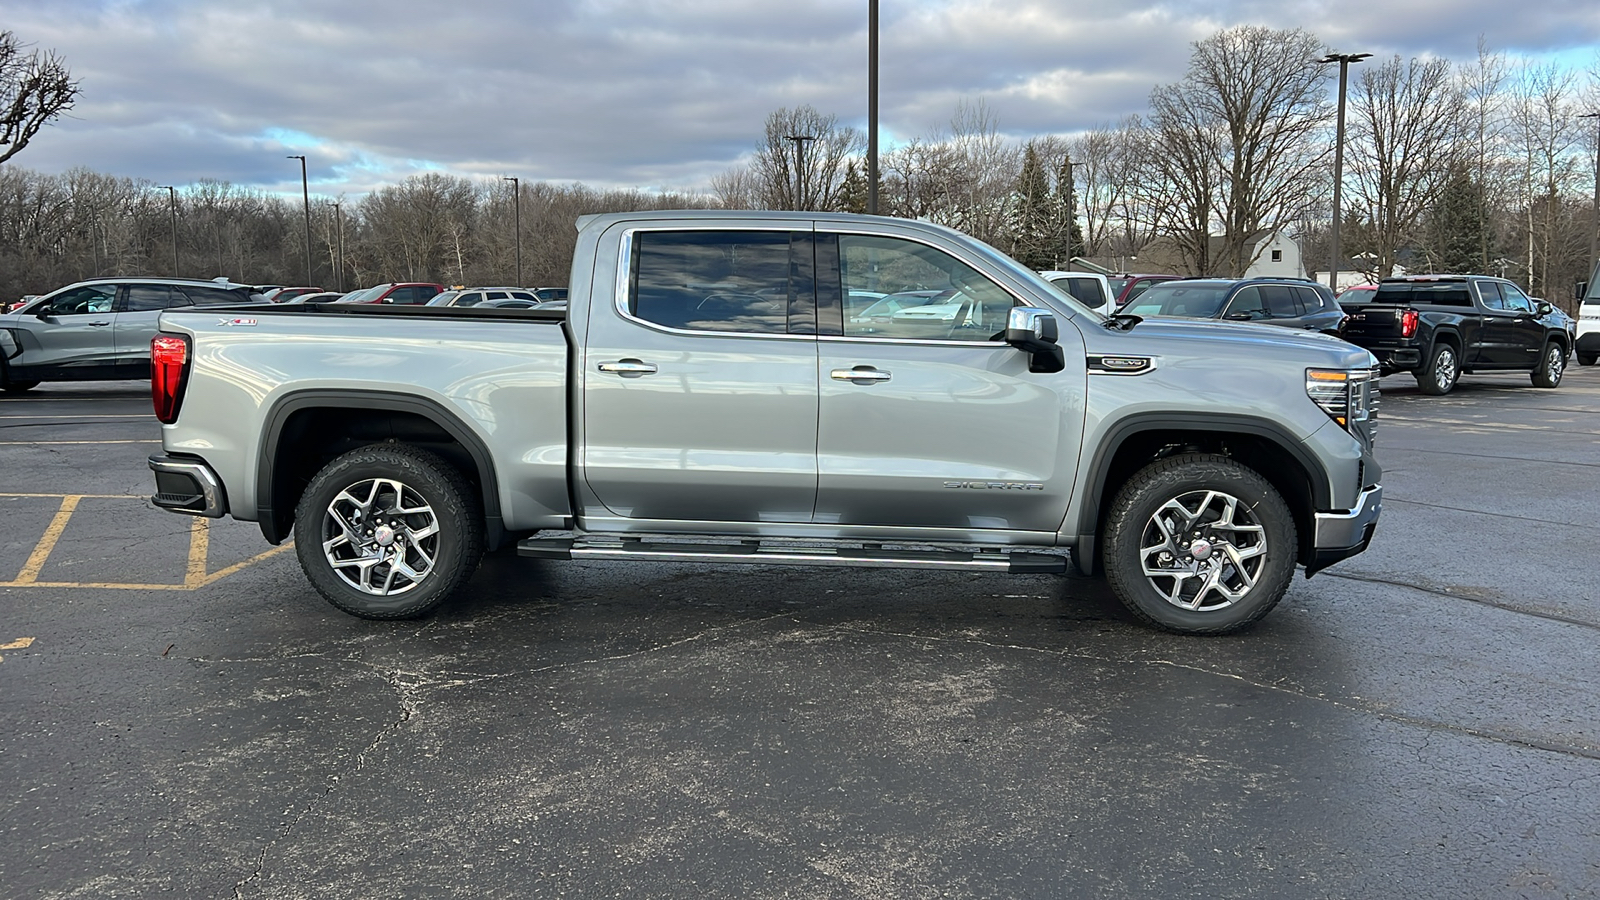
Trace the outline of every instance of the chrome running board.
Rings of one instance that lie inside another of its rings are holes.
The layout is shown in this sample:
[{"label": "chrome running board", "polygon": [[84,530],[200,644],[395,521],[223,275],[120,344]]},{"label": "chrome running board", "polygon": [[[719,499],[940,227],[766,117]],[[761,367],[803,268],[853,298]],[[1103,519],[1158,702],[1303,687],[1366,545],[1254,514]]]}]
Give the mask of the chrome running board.
[{"label": "chrome running board", "polygon": [[639,539],[585,536],[577,538],[527,538],[518,543],[518,555],[536,558],[572,560],[613,560],[770,565],[976,570],[1010,574],[1056,574],[1066,572],[1066,557],[1017,551],[970,551],[960,550],[885,548],[874,543],[857,546],[806,546],[755,541],[732,543],[657,542]]}]

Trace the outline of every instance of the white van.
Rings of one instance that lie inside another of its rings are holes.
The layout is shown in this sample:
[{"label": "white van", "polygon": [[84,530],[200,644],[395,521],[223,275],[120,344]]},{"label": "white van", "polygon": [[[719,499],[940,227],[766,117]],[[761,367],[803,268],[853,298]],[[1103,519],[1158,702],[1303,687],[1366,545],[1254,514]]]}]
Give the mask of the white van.
[{"label": "white van", "polygon": [[1107,316],[1115,314],[1116,308],[1113,294],[1106,276],[1097,273],[1058,271],[1041,271],[1041,276],[1053,283],[1063,291],[1084,305]]}]

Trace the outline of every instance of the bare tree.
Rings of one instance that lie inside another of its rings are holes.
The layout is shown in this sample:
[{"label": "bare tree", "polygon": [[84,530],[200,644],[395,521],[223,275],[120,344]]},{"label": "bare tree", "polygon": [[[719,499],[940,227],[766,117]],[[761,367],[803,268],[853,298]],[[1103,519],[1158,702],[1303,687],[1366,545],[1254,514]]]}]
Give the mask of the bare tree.
[{"label": "bare tree", "polygon": [[[1175,159],[1161,165],[1182,195],[1177,217],[1198,272],[1239,274],[1250,264],[1249,249],[1258,232],[1282,228],[1297,219],[1326,178],[1322,166],[1331,148],[1318,136],[1332,113],[1325,91],[1328,71],[1312,63],[1325,49],[1313,35],[1300,29],[1280,31],[1257,26],[1237,26],[1195,43],[1186,78],[1180,83],[1157,89],[1151,96],[1154,151],[1158,157],[1170,153]],[[1215,221],[1223,231],[1217,254],[1199,252],[1200,234]],[[1209,198],[1209,212],[1199,207],[1201,196]]]},{"label": "bare tree", "polygon": [[11,30],[0,31],[0,164],[22,150],[39,130],[73,105],[79,93],[79,82],[73,80],[63,61],[53,52],[28,51]]},{"label": "bare tree", "polygon": [[1490,50],[1484,37],[1480,35],[1474,62],[1461,68],[1459,79],[1471,133],[1468,139],[1473,153],[1472,168],[1483,197],[1477,232],[1480,240],[1479,272],[1490,273],[1496,256],[1490,212],[1496,201],[1511,194],[1501,186],[1510,183],[1510,161],[1503,158],[1500,151],[1505,139],[1504,102],[1502,89],[1507,77],[1507,65],[1503,54]]},{"label": "bare tree", "polygon": [[766,209],[827,210],[834,207],[836,193],[843,176],[845,163],[865,147],[865,138],[857,129],[839,124],[836,115],[823,115],[807,104],[791,110],[784,107],[768,115],[764,137],[756,152],[751,168],[760,187],[757,198]]},{"label": "bare tree", "polygon": [[1530,292],[1542,296],[1550,292],[1558,270],[1565,269],[1564,257],[1570,255],[1570,248],[1563,246],[1562,209],[1564,195],[1571,194],[1581,170],[1573,150],[1581,144],[1574,105],[1576,76],[1553,65],[1529,65],[1523,68],[1514,91],[1511,116],[1512,138],[1523,164],[1523,173],[1527,282]]},{"label": "bare tree", "polygon": [[1397,55],[1386,62],[1362,69],[1352,101],[1356,123],[1346,149],[1356,196],[1370,212],[1370,236],[1375,257],[1372,275],[1378,278],[1392,276],[1400,248],[1414,237],[1425,212],[1431,207],[1449,176],[1462,139],[1463,99],[1453,79],[1448,59],[1414,59],[1405,64]]}]

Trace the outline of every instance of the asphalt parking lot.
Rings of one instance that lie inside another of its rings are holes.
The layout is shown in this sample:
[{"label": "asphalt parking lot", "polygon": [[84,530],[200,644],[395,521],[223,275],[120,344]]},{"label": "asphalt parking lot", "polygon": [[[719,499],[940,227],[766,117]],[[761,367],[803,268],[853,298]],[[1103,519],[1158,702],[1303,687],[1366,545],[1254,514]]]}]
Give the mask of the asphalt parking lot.
[{"label": "asphalt parking lot", "polygon": [[269,547],[250,523],[196,521],[149,508],[147,457],[159,439],[144,384],[48,385],[0,404],[0,896],[21,898],[188,897],[1589,897],[1600,896],[1600,576],[1586,515],[1600,506],[1600,369],[1574,367],[1558,391],[1532,390],[1525,376],[1469,377],[1447,398],[1422,397],[1408,378],[1386,379],[1378,439],[1386,486],[1384,517],[1370,552],[1293,586],[1283,605],[1250,633],[1226,638],[1177,638],[1136,625],[1099,582],[1067,577],[551,562],[491,556],[464,597],[424,622],[373,623],[338,614],[310,589],[290,551]]}]

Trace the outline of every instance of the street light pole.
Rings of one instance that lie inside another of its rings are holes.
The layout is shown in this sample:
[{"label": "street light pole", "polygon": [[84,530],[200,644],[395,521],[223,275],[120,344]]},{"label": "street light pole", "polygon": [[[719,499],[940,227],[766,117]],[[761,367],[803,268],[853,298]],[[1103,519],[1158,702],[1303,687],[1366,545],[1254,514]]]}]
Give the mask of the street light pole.
[{"label": "street light pole", "polygon": [[1331,260],[1329,276],[1329,287],[1338,294],[1339,242],[1342,213],[1341,204],[1343,145],[1344,140],[1347,75],[1349,65],[1371,57],[1371,53],[1343,54],[1332,53],[1319,60],[1320,64],[1338,62],[1340,67],[1338,96],[1333,189],[1333,209],[1331,235]]},{"label": "street light pole", "polygon": [[795,209],[800,210],[806,210],[804,164],[806,155],[805,142],[817,139],[812,135],[787,135],[786,139],[795,142],[797,155],[796,160],[797,179],[796,202]]},{"label": "street light pole", "polygon": [[174,278],[179,276],[179,256],[176,193],[174,186],[158,186],[158,189],[166,189],[169,193],[169,208],[171,223],[173,258],[173,267],[172,274]]},{"label": "street light pole", "polygon": [[523,287],[522,270],[522,250],[520,216],[520,182],[518,177],[506,177],[502,179],[513,183],[514,199],[515,243],[516,278],[514,283],[519,287]]},{"label": "street light pole", "polygon": [[1068,182],[1066,186],[1067,208],[1066,234],[1065,239],[1067,251],[1067,270],[1069,270],[1074,257],[1073,250],[1073,231],[1075,224],[1075,186],[1074,169],[1082,163],[1073,162],[1069,159],[1065,163],[1067,178]]},{"label": "street light pole", "polygon": [[311,222],[310,218],[308,184],[306,160],[305,155],[290,155],[285,158],[300,159],[302,170],[302,179],[305,225],[305,242],[306,276],[305,286],[312,287]]},{"label": "street light pole", "polygon": [[335,233],[336,237],[335,241],[336,245],[335,272],[336,288],[340,293],[344,293],[344,240],[342,220],[342,199],[333,203],[335,214],[336,228]]},{"label": "street light pole", "polygon": [[[1596,143],[1595,178],[1592,212],[1594,221],[1590,236],[1591,242],[1589,260],[1591,268],[1600,260],[1600,128],[1597,128]],[[1586,114],[1580,114],[1579,118],[1595,119],[1598,127],[1600,124],[1600,111]]]},{"label": "street light pole", "polygon": [[867,214],[878,215],[879,174],[878,169],[878,111],[879,0],[869,0],[868,107],[868,139],[867,177],[868,183]]}]

